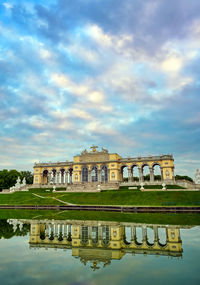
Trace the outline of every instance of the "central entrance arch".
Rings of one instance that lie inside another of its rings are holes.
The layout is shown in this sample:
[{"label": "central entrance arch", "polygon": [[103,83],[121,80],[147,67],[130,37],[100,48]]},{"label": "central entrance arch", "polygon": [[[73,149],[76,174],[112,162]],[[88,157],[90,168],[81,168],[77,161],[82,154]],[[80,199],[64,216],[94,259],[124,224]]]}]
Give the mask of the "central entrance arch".
[{"label": "central entrance arch", "polygon": [[87,167],[83,167],[82,170],[82,182],[88,182],[88,168]]},{"label": "central entrance arch", "polygon": [[101,173],[101,181],[103,182],[107,182],[108,180],[108,171],[107,166],[103,165],[105,166],[102,166]]},{"label": "central entrance arch", "polygon": [[93,168],[92,166],[91,173],[91,181],[93,182],[97,182],[98,180],[98,171],[96,166],[94,166]]}]

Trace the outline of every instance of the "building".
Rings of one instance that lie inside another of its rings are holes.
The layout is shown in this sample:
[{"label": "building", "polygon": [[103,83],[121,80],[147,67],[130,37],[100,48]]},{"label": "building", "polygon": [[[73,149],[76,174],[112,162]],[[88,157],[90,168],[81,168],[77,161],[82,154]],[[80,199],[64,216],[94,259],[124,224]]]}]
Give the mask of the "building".
[{"label": "building", "polygon": [[[72,162],[64,161],[66,162],[34,163],[34,186],[41,187],[49,187],[49,185],[63,186],[68,187],[70,191],[74,188],[81,190],[90,189],[96,189],[98,184],[104,189],[115,189],[119,187],[120,183],[124,183],[124,170],[127,169],[128,178],[126,182],[130,185],[136,185],[144,181],[144,167],[149,168],[149,175],[150,179],[148,183],[155,184],[154,173],[154,169],[157,165],[160,169],[161,180],[159,183],[165,182],[169,184],[174,182],[174,160],[172,155],[166,155],[142,157],[135,157],[122,158],[118,153],[109,153],[107,149],[102,148],[101,150],[97,150],[98,146],[92,146],[90,151],[85,150],[79,155],[75,155]],[[136,168],[139,175],[139,177],[135,177]]]}]

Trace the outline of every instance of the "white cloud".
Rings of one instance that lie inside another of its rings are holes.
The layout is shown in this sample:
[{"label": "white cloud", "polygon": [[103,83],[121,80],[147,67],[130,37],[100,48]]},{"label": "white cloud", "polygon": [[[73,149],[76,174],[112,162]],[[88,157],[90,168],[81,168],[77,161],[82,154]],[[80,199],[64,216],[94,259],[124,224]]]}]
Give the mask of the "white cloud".
[{"label": "white cloud", "polygon": [[6,2],[5,1],[2,5],[8,10],[12,9],[13,8],[13,4]]},{"label": "white cloud", "polygon": [[172,72],[179,72],[183,65],[182,59],[181,58],[170,56],[172,57],[168,57],[161,63],[161,67],[163,71]]}]

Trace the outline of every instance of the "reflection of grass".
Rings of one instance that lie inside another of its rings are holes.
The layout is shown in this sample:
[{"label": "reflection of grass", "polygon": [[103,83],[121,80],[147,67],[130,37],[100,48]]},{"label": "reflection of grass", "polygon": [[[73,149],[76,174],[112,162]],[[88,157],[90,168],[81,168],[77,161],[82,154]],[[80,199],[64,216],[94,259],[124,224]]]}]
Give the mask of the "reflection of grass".
[{"label": "reflection of grass", "polygon": [[51,219],[60,220],[64,219],[81,220],[90,220],[107,221],[126,222],[130,222],[152,224],[161,224],[192,225],[200,225],[200,214],[183,214],[159,213],[161,214],[155,213],[143,213],[139,214],[133,213],[110,213],[106,212],[72,211],[48,211],[44,210],[40,211],[28,210],[0,210],[0,219],[16,218],[19,219]]},{"label": "reflection of grass", "polygon": [[[16,192],[12,194],[0,194],[0,204],[5,205],[62,205],[62,203],[51,198],[54,197],[63,200],[63,201],[75,204],[100,205],[125,205],[158,206],[166,205],[183,206],[198,206],[198,202],[200,202],[200,191],[196,192],[192,191],[175,191],[171,192],[163,191],[147,192],[143,192],[136,190],[118,190],[104,191],[100,193],[58,193],[46,192],[43,188],[38,190],[30,190],[30,192]],[[44,197],[44,199],[34,196],[33,193],[36,193]]]}]

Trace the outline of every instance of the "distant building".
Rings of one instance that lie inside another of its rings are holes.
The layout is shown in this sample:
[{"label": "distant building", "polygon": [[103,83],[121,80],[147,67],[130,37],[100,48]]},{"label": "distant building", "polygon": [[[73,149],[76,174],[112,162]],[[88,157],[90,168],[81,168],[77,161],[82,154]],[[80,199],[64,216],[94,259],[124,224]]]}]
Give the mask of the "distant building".
[{"label": "distant building", "polygon": [[[83,150],[80,155],[75,156],[72,162],[64,161],[66,162],[44,163],[35,163],[34,168],[34,185],[38,187],[49,187],[49,185],[66,186],[73,191],[73,186],[80,190],[91,188],[92,189],[98,185],[103,188],[111,189],[116,188],[118,184],[124,182],[124,170],[127,169],[127,175],[128,175],[126,183],[131,185],[135,185],[144,181],[144,167],[149,167],[149,183],[155,183],[154,169],[157,165],[160,169],[161,181],[159,182],[173,183],[174,179],[174,160],[172,155],[149,156],[147,157],[123,158],[116,153],[109,153],[108,150],[102,148],[99,152],[96,146],[92,146],[91,151]],[[135,177],[136,168],[139,177]]]}]

